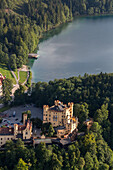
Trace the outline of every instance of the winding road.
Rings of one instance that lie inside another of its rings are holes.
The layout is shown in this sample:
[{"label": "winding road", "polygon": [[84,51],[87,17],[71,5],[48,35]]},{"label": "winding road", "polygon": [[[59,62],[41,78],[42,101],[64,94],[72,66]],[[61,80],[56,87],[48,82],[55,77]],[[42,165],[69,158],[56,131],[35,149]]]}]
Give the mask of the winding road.
[{"label": "winding road", "polygon": [[[10,67],[9,65],[9,68],[11,72],[15,79],[16,83],[16,85],[13,85],[12,94],[13,97],[15,92],[19,87],[19,83],[20,77],[19,73],[20,71],[18,68],[18,80],[14,72]],[[27,77],[25,81],[23,81],[25,82],[21,84],[24,85],[25,85],[28,80],[29,76],[29,71],[27,69]]]}]

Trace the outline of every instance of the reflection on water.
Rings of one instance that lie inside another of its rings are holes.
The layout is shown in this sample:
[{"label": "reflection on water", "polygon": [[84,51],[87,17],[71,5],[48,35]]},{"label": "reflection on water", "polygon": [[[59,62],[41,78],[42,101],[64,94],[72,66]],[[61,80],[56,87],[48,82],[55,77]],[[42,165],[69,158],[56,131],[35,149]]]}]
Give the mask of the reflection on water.
[{"label": "reflection on water", "polygon": [[35,61],[35,59],[28,59],[28,67],[29,65],[31,69],[32,68]]},{"label": "reflection on water", "polygon": [[60,26],[47,32],[45,32],[43,33],[43,37],[44,38],[40,39],[40,43],[42,43],[44,41],[49,39],[50,38],[55,36],[59,34],[65,29],[66,29],[69,23],[64,23],[66,24],[63,24]]},{"label": "reflection on water", "polygon": [[56,78],[67,78],[72,76],[76,76],[80,74],[82,75],[86,73],[92,74],[101,72],[113,72],[113,33],[112,35],[113,29],[113,17],[111,16],[107,16],[103,17],[91,17],[77,18],[72,22],[68,24],[65,24],[58,28],[50,31],[44,34],[44,39],[40,41],[38,54],[41,56],[36,60],[30,59],[29,62],[29,66],[30,66],[33,73],[33,82],[54,80]]}]

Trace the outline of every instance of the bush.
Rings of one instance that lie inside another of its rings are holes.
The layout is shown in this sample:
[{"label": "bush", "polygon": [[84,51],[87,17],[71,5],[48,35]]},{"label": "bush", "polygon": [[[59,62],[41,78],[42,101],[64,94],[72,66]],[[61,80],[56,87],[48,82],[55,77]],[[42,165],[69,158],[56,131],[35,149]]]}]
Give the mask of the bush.
[{"label": "bush", "polygon": [[30,72],[29,70],[29,77],[27,81],[27,87],[31,87],[32,74],[31,70]]},{"label": "bush", "polygon": [[2,119],[3,120],[0,116],[0,123],[2,123]]}]

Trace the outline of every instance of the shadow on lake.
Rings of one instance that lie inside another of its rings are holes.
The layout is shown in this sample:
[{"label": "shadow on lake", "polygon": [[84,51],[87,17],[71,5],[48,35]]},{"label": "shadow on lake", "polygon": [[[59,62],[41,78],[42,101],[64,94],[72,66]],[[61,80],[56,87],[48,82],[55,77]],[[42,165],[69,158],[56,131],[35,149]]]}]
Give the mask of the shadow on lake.
[{"label": "shadow on lake", "polygon": [[[41,35],[44,37],[40,39],[39,44],[51,38],[52,37],[56,36],[57,35],[58,35],[68,27],[68,23],[65,23],[49,31],[45,32]],[[34,63],[36,60],[37,59],[28,59],[28,64],[27,65],[31,67],[29,68],[32,68]],[[36,49],[34,52],[34,53],[38,53],[39,47],[38,45]]]},{"label": "shadow on lake", "polygon": [[46,40],[50,39],[52,36],[52,38],[57,35],[58,35],[67,28],[69,23],[65,23],[49,31],[43,33],[42,36],[44,36],[40,39],[39,43],[41,43]]}]

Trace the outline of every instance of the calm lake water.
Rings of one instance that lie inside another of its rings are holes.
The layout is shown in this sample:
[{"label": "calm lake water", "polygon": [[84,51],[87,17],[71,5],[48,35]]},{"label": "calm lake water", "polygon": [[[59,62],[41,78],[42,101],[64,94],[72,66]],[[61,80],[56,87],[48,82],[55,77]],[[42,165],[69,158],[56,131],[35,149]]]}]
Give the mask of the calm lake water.
[{"label": "calm lake water", "polygon": [[73,21],[73,22],[66,24],[65,24],[60,27],[45,34],[45,38],[41,41],[38,47],[39,49],[38,54],[41,56],[36,60],[30,59],[29,64],[31,67],[31,69],[33,76],[32,82],[44,81],[48,82],[50,80],[54,80],[55,78],[59,79],[60,78],[68,78],[74,76],[80,75],[84,75],[84,73],[92,74],[96,74],[102,72],[113,72],[113,16],[103,16],[101,17],[90,17],[78,18]]}]

